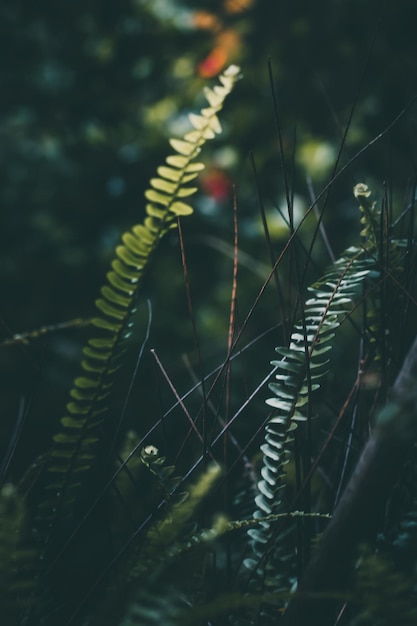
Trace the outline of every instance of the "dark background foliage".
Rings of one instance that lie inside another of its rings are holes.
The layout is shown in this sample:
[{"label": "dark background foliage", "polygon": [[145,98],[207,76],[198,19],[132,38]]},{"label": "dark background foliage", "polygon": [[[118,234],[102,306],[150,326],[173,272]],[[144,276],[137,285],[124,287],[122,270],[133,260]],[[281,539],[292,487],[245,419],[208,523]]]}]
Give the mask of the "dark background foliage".
[{"label": "dark background foliage", "polygon": [[[244,76],[222,115],[224,134],[203,156],[209,167],[203,177],[195,215],[183,222],[189,277],[205,372],[225,358],[232,277],[233,188],[235,184],[240,226],[241,262],[238,293],[238,320],[242,321],[267,275],[270,261],[260,222],[259,194],[268,216],[276,255],[281,251],[289,234],[276,209],[285,205],[285,189],[268,64],[270,59],[290,190],[298,219],[311,202],[307,182],[310,178],[316,194],[329,182],[347,122],[354,110],[338,169],[394,120],[416,94],[417,53],[414,1],[390,3],[370,0],[276,1],[175,2],[136,0],[109,2],[71,0],[43,1],[4,0],[0,6],[0,198],[2,225],[0,230],[1,332],[5,343],[15,334],[92,316],[93,302],[122,231],[143,218],[146,183],[167,154],[167,138],[184,132],[187,112],[202,105],[201,88],[228,63],[239,63]],[[16,474],[48,444],[48,435],[55,431],[88,329],[76,325],[29,341],[1,346],[2,412],[1,441],[4,450],[20,415],[25,415],[26,423],[13,470]],[[146,298],[153,311],[149,348],[154,347],[181,393],[193,383],[180,355],[189,354],[199,376],[177,236],[174,232],[163,244],[145,280],[136,341],[114,408],[120,413],[148,318]],[[332,185],[323,219],[336,254],[359,236],[357,210],[350,193],[354,183],[363,180],[381,192],[385,182],[400,211],[413,189],[415,173],[415,109],[412,105],[391,131],[356,160]],[[174,400],[146,351],[126,414],[126,422],[142,434]],[[267,373],[273,347],[283,339],[275,329],[281,318],[275,290],[267,289],[244,334],[244,344],[270,328],[271,333],[248,352],[246,370]],[[313,280],[329,260],[323,245],[319,241],[308,277]],[[308,221],[299,236],[308,245],[314,220]],[[245,393],[243,381],[234,394]],[[250,164],[253,153],[257,175]]]}]

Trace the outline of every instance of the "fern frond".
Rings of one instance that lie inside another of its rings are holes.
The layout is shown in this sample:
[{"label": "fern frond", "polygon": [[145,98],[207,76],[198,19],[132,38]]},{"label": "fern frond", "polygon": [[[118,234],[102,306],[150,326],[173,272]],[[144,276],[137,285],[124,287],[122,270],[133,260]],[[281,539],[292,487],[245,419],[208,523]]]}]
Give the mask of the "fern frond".
[{"label": "fern frond", "polygon": [[[216,522],[212,529],[199,529],[196,514],[199,506],[212,490],[221,473],[219,466],[213,464],[183,493],[176,492],[169,480],[176,469],[165,464],[165,459],[161,457],[153,446],[147,446],[140,454],[142,461],[157,479],[159,484],[169,501],[164,500],[156,509],[148,529],[141,525],[142,530],[129,545],[129,554],[117,573],[118,584],[109,589],[102,606],[98,607],[92,623],[100,625],[104,616],[117,605],[117,596],[122,595],[125,615],[122,624],[153,624],[158,621],[165,624],[180,623],[185,611],[195,602],[203,587],[202,579],[207,548],[222,532],[224,525]],[[177,486],[181,479],[176,479]]]},{"label": "fern frond", "polygon": [[[297,423],[306,421],[313,393],[319,389],[328,371],[330,354],[338,327],[354,306],[354,301],[365,279],[378,276],[375,250],[376,234],[373,229],[376,224],[375,204],[366,204],[363,221],[364,227],[363,233],[368,237],[368,246],[352,246],[333,264],[321,279],[308,288],[310,298],[305,302],[304,321],[294,326],[288,347],[279,347],[275,350],[282,358],[272,361],[274,381],[268,385],[274,396],[265,401],[274,409],[274,414],[265,426],[265,442],[261,447],[264,456],[255,504],[257,508],[253,518],[261,518],[282,513],[284,509],[281,494],[286,482],[285,466],[289,462]],[[287,562],[294,564],[288,528],[277,534],[266,520],[257,528],[248,530],[253,557],[246,559],[245,564],[263,580],[263,589],[281,591],[290,587],[294,573],[282,566]],[[369,194],[365,185],[355,187],[355,195],[363,193],[366,200]],[[274,576],[267,575],[269,571],[274,572]]]},{"label": "fern frond", "polygon": [[97,312],[92,321],[95,334],[84,348],[80,374],[75,378],[65,413],[60,422],[60,430],[53,438],[53,447],[48,456],[45,469],[34,494],[34,508],[33,531],[41,553],[40,571],[52,571],[73,536],[74,530],[83,518],[92,499],[91,489],[95,490],[93,500],[103,484],[109,469],[106,465],[111,452],[117,426],[107,414],[108,399],[117,371],[121,367],[129,339],[143,274],[160,241],[169,230],[176,227],[179,217],[191,214],[193,210],[188,201],[198,188],[189,185],[205,166],[196,160],[205,142],[215,137],[222,130],[217,115],[239,76],[239,68],[231,65],[220,78],[220,85],[206,92],[209,106],[202,109],[200,115],[190,115],[190,122],[193,129],[181,139],[171,139],[170,143],[173,153],[166,158],[165,164],[157,169],[157,176],[151,179],[149,189],[145,192],[146,204],[146,216],[143,223],[134,226],[122,236],[122,240],[115,250],[115,256],[107,276],[107,282],[101,289],[100,296],[95,303]]},{"label": "fern frond", "polygon": [[200,116],[190,115],[190,121],[195,130],[186,134],[182,140],[172,138],[169,143],[176,153],[167,157],[165,165],[157,168],[158,177],[150,180],[151,188],[145,191],[147,216],[142,224],[136,225],[122,236],[122,243],[116,249],[111,271],[107,275],[108,282],[101,290],[101,297],[96,300],[97,314],[92,323],[100,334],[89,340],[83,351],[82,374],[74,379],[66,414],[61,420],[61,430],[55,437],[46,479],[49,497],[43,496],[39,513],[39,524],[47,528],[41,532],[47,534],[57,517],[63,514],[64,502],[66,512],[71,515],[76,495],[85,475],[91,468],[96,456],[98,446],[102,442],[101,428],[105,419],[106,402],[130,332],[130,320],[135,307],[142,276],[151,256],[161,239],[169,229],[175,227],[178,216],[190,215],[194,209],[182,200],[195,193],[198,188],[187,186],[205,166],[201,163],[194,162],[205,142],[221,131],[217,115],[238,77],[240,69],[231,65],[220,78],[221,85],[214,89],[205,91],[210,106],[202,110]]},{"label": "fern frond", "polygon": [[[280,493],[285,483],[285,466],[289,462],[294,433],[298,423],[306,421],[308,404],[311,400],[311,394],[319,388],[328,371],[329,363],[329,354],[333,345],[333,339],[342,319],[348,314],[359,288],[374,266],[373,261],[367,257],[362,249],[351,247],[345,254],[325,275],[322,279],[308,289],[313,297],[308,299],[305,305],[305,326],[299,324],[295,325],[288,348],[275,348],[281,359],[272,361],[275,382],[269,383],[269,388],[275,395],[267,400],[267,404],[274,408],[274,415],[266,425],[265,443],[260,447],[265,457],[258,486],[259,492],[255,499],[257,507],[254,517],[263,517],[282,511],[282,499]],[[272,538],[270,525],[265,523],[258,529],[248,531],[255,555],[259,558],[265,556],[265,547]],[[255,563],[251,560],[246,562],[251,569]]]},{"label": "fern frond", "polygon": [[[192,521],[198,507],[211,491],[214,485],[218,480],[221,473],[220,467],[213,464],[206,470],[196,482],[188,488],[186,492],[176,493],[174,502],[164,517],[153,525],[146,534],[146,538],[139,549],[139,558],[135,559],[137,563],[135,577],[140,572],[141,577],[146,572],[162,566],[167,567],[166,559],[171,559],[181,554],[193,545],[197,545],[198,541],[193,539],[195,531],[195,527]],[[169,465],[169,477],[174,468]],[[163,483],[165,488],[166,477],[164,474]],[[204,531],[202,537],[208,538]],[[161,471],[161,467],[158,467],[158,475]],[[176,484],[182,480],[177,478]],[[168,494],[172,496],[171,489]]]}]

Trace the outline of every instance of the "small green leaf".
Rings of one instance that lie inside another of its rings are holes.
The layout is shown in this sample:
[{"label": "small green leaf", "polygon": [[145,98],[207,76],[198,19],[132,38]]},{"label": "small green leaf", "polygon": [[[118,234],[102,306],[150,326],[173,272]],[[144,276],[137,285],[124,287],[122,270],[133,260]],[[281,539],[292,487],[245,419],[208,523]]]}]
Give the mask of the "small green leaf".
[{"label": "small green leaf", "polygon": [[133,295],[134,291],[133,285],[130,280],[126,280],[113,271],[107,273],[107,279],[112,286],[127,294],[129,296]]},{"label": "small green leaf", "polygon": [[296,422],[304,422],[307,420],[306,416],[301,413],[302,412],[295,411],[292,417],[292,420]]},{"label": "small green leaf", "polygon": [[132,232],[142,241],[150,246],[154,244],[155,240],[155,238],[151,232],[144,225],[138,224],[140,225],[136,225],[132,228]]},{"label": "small green leaf", "polygon": [[192,143],[183,140],[177,139],[170,139],[169,142],[173,149],[181,155],[189,157],[197,150],[196,146]]},{"label": "small green leaf", "polygon": [[215,115],[216,111],[217,110],[211,107],[206,107],[208,108],[203,108],[201,111],[201,113],[204,117],[208,119],[212,118]]},{"label": "small green leaf", "polygon": [[215,108],[222,104],[224,97],[211,89],[205,86],[204,90],[204,94],[207,100],[211,107]]},{"label": "small green leaf", "polygon": [[223,99],[225,99],[229,92],[229,88],[223,85],[216,85],[213,87],[213,91],[219,96]]},{"label": "small green leaf", "polygon": [[111,350],[114,344],[114,338],[109,338],[105,337],[107,338],[90,338],[88,341],[88,345],[89,345],[94,348],[96,348],[100,350],[107,350],[107,351]]},{"label": "small green leaf", "polygon": [[123,234],[122,239],[123,242],[126,246],[135,256],[139,257],[143,257],[143,263],[149,255],[151,247],[148,243],[128,232]]},{"label": "small green leaf", "polygon": [[199,175],[198,172],[194,172],[196,173],[186,174],[184,175],[181,181],[181,184],[185,185],[186,184],[192,180],[196,179],[198,176]]},{"label": "small green leaf", "polygon": [[185,168],[189,162],[189,159],[183,156],[177,155],[171,155],[166,158],[166,162],[167,164],[172,166],[181,170]]},{"label": "small green leaf", "polygon": [[167,180],[160,178],[152,178],[150,181],[151,186],[155,189],[166,193],[169,195],[173,195],[177,189],[178,185],[167,181]]},{"label": "small green leaf", "polygon": [[[160,239],[163,233],[165,232],[161,226],[161,219],[156,219],[150,216],[144,218],[144,226],[154,238],[154,242]],[[167,211],[164,211],[163,219],[166,220],[168,216]]]},{"label": "small green leaf", "polygon": [[[71,459],[73,456],[73,451],[71,448],[67,449],[62,449],[62,446],[58,448],[54,450],[53,450],[49,453],[51,457],[56,458],[67,459]],[[58,490],[61,485],[56,485],[55,488],[58,492]],[[45,488],[49,489],[52,487],[48,484]],[[61,422],[62,424],[62,419]]]},{"label": "small green leaf", "polygon": [[75,379],[74,383],[78,388],[87,389],[94,389],[98,387],[101,383],[102,382],[98,379],[94,379],[83,377],[79,377]]},{"label": "small green leaf", "polygon": [[284,360],[280,361],[271,361],[271,364],[278,367],[283,370],[292,372],[298,375],[302,375],[302,368],[299,366],[303,364],[298,363],[294,363],[287,361],[282,361]]},{"label": "small green leaf", "polygon": [[72,388],[70,392],[70,396],[76,400],[83,401],[90,401],[95,397],[95,393],[94,390],[81,390],[76,388]]},{"label": "small green leaf", "polygon": [[[258,484],[259,491],[266,497],[270,499],[271,501],[274,497],[274,493],[270,488],[268,484],[265,480],[261,480]],[[267,538],[264,538],[265,542],[267,542]]]},{"label": "small green leaf", "polygon": [[184,140],[194,145],[194,146],[198,144],[200,142],[202,142],[202,137],[204,136],[201,132],[197,130],[194,130],[189,132],[184,135]]},{"label": "small green leaf", "polygon": [[[304,343],[305,337],[304,339],[304,334],[301,333],[303,332],[293,332],[291,336],[292,341],[297,342],[303,342],[304,345]],[[315,339],[316,335],[314,334],[309,334],[311,335],[307,335],[307,343],[310,343]]]},{"label": "small green leaf", "polygon": [[241,70],[239,66],[234,64],[227,67],[219,78],[224,85],[226,80],[230,88],[232,88],[235,81],[239,79]]},{"label": "small green leaf", "polygon": [[320,347],[321,344],[318,344],[316,348],[316,345],[313,350],[314,357],[321,355],[327,352],[332,349],[333,345]]},{"label": "small green leaf", "polygon": [[222,132],[222,128],[219,120],[217,116],[218,115],[214,115],[208,120],[209,126],[216,134],[220,134]]},{"label": "small green leaf", "polygon": [[90,407],[88,403],[86,407],[82,406],[79,402],[72,402],[72,401],[66,404],[66,410],[71,414],[75,414],[86,415],[90,412]]},{"label": "small green leaf", "polygon": [[70,396],[76,400],[80,402],[86,402],[90,403],[94,400],[95,401],[102,401],[109,396],[110,392],[101,393],[97,394],[94,390],[81,390],[76,388],[72,388],[70,392]]},{"label": "small green leaf", "polygon": [[115,335],[119,332],[120,328],[120,324],[114,323],[100,317],[97,317],[92,320],[93,325],[99,328],[104,329],[114,334]]},{"label": "small green leaf", "polygon": [[116,247],[116,254],[125,264],[134,268],[139,271],[145,266],[146,260],[143,259],[143,257],[139,257],[135,255],[125,246],[120,245]]},{"label": "small green leaf", "polygon": [[281,460],[281,456],[280,452],[278,452],[268,444],[262,444],[260,448],[264,455],[270,458],[274,461],[277,462]]},{"label": "small green leaf", "polygon": [[204,140],[209,140],[214,138],[215,137],[215,133],[212,129],[208,127],[208,128],[204,130],[203,135]]},{"label": "small green leaf", "polygon": [[285,384],[286,387],[290,386],[291,387],[298,387],[299,382],[299,378],[298,378],[294,376],[290,373],[285,373],[287,374],[275,374],[274,378],[279,381],[281,381],[281,384]]},{"label": "small green leaf", "polygon": [[284,357],[285,357],[291,360],[295,360],[304,363],[305,359],[305,357],[299,353],[294,353],[293,349],[278,346],[275,349],[276,352]]},{"label": "small green leaf", "polygon": [[[85,346],[83,349],[83,354],[88,357],[94,359],[94,360],[105,361],[108,359],[109,353],[107,352],[103,352],[105,353],[100,352],[96,349],[89,346]],[[100,371],[102,370],[97,370]]]},{"label": "small green leaf", "polygon": [[[53,440],[57,443],[76,444],[80,438],[76,435],[70,435],[66,433],[59,433],[53,436]],[[66,469],[62,470],[66,472]],[[61,471],[59,470],[57,469],[57,471]]]},{"label": "small green leaf", "polygon": [[247,530],[248,537],[249,536],[253,539],[258,542],[265,543],[265,545],[268,541],[268,540],[267,536],[259,530],[254,528],[251,528]]},{"label": "small green leaf", "polygon": [[174,213],[175,215],[180,216],[184,216],[189,215],[193,213],[193,208],[189,205],[179,201],[177,201],[172,204],[170,208],[170,211]]},{"label": "small green leaf", "polygon": [[309,400],[308,394],[307,396],[304,396],[300,394],[297,398],[296,404],[297,408],[298,408],[305,405]]},{"label": "small green leaf", "polygon": [[164,166],[161,166],[157,168],[157,173],[163,178],[174,182],[178,182],[181,178],[182,174],[182,171],[168,167]]},{"label": "small green leaf", "polygon": [[115,260],[113,260],[111,265],[114,271],[122,278],[129,281],[133,284],[137,283],[142,273],[135,270],[129,269],[126,265],[116,258]]},{"label": "small green leaf", "polygon": [[191,195],[192,195],[198,191],[198,188],[196,187],[188,187],[190,188],[182,187],[184,188],[179,188],[176,195],[178,197],[187,197]]},{"label": "small green leaf", "polygon": [[108,286],[103,286],[101,289],[101,293],[105,299],[118,305],[122,307],[128,307],[131,302],[131,298],[123,296],[110,287]]},{"label": "small green leaf", "polygon": [[272,424],[277,424],[281,426],[283,425],[286,429],[287,428],[289,419],[287,415],[283,416],[281,415],[277,415],[269,419],[267,426],[271,425]]},{"label": "small green leaf", "polygon": [[197,115],[193,113],[190,113],[188,117],[192,125],[195,129],[200,130],[206,127],[207,123],[207,119],[200,115]]},{"label": "small green leaf", "polygon": [[156,191],[156,190],[152,189],[148,189],[145,193],[145,195],[146,199],[152,202],[155,202],[164,206],[166,206],[170,203],[171,199],[171,197]]},{"label": "small green leaf", "polygon": [[83,428],[85,421],[84,419],[75,419],[72,417],[66,416],[61,419],[61,424],[65,427],[77,429],[79,429]]},{"label": "small green leaf", "polygon": [[95,303],[98,309],[110,317],[119,320],[123,320],[126,315],[126,310],[122,309],[122,310],[114,306],[105,300],[98,298]]},{"label": "small green leaf", "polygon": [[92,362],[86,360],[82,360],[81,365],[84,370],[98,375],[102,375],[104,370],[105,364],[106,363],[90,363]]},{"label": "small green leaf", "polygon": [[284,388],[282,384],[272,382],[268,384],[268,388],[274,393],[278,396],[283,399],[291,399],[291,400],[295,399],[293,393],[288,393],[288,391]]},{"label": "small green leaf", "polygon": [[157,207],[153,204],[149,203],[146,206],[146,213],[150,216],[155,218],[159,220],[163,220],[166,215],[166,210]]},{"label": "small green leaf", "polygon": [[186,167],[184,171],[187,173],[194,172],[199,172],[205,169],[205,165],[202,163],[197,162],[195,163],[191,163]]},{"label": "small green leaf", "polygon": [[293,406],[293,402],[285,401],[278,398],[270,398],[265,401],[268,405],[285,412],[291,411],[291,410]]}]

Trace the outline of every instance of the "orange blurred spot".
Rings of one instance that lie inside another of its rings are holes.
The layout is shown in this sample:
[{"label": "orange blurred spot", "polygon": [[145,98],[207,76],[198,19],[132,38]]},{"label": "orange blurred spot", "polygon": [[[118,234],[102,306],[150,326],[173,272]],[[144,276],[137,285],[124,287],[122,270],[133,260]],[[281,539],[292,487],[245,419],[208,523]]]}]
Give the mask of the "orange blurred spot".
[{"label": "orange blurred spot", "polygon": [[236,53],[241,43],[241,39],[237,32],[231,29],[227,29],[220,33],[216,38],[216,45],[207,58],[200,62],[197,69],[200,76],[204,78],[210,78],[218,74],[225,66],[229,61],[231,56]]},{"label": "orange blurred spot", "polygon": [[254,4],[254,0],[225,0],[223,6],[225,11],[230,14],[234,14],[242,12],[250,8]]},{"label": "orange blurred spot", "polygon": [[193,24],[196,29],[214,31],[218,31],[221,27],[221,23],[219,19],[213,14],[207,11],[195,11],[193,14]]},{"label": "orange blurred spot", "polygon": [[220,47],[215,47],[212,51],[208,57],[198,64],[197,70],[199,75],[204,78],[210,78],[217,75],[223,69],[227,62],[228,56],[225,50]]}]

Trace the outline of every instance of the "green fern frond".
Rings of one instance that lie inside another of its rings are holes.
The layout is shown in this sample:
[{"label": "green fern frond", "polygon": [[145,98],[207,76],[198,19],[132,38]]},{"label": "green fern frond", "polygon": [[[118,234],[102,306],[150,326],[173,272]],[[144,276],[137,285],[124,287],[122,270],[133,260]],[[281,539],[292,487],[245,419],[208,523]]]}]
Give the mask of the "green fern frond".
[{"label": "green fern frond", "polygon": [[[221,473],[219,466],[212,464],[194,483],[187,487],[187,492],[177,493],[170,484],[168,488],[169,504],[157,507],[151,526],[138,535],[130,547],[127,559],[118,573],[119,584],[117,589],[110,589],[104,602],[114,603],[113,595],[123,594],[125,615],[122,624],[180,624],[185,613],[201,593],[203,586],[202,579],[207,548],[222,532],[224,526],[216,521],[213,528],[201,530],[197,522],[196,514],[200,505],[212,490]],[[143,462],[156,477],[164,493],[167,494],[167,483],[175,470],[172,466],[168,466],[153,446],[147,446],[142,451],[140,456]],[[100,607],[93,623],[101,623],[100,618],[107,613]],[[164,472],[164,468],[169,469],[168,478]]]},{"label": "green fern frond", "polygon": [[[265,430],[265,442],[261,447],[264,456],[256,501],[257,508],[253,518],[261,518],[282,513],[284,509],[281,495],[286,483],[285,467],[290,458],[297,423],[306,421],[313,393],[319,389],[328,371],[330,354],[338,327],[354,306],[354,300],[366,279],[378,277],[375,249],[377,237],[377,218],[375,204],[368,201],[368,188],[364,185],[357,185],[353,193],[361,198],[363,213],[362,222],[364,226],[362,233],[367,239],[367,244],[360,247],[353,246],[347,249],[340,259],[335,262],[321,279],[308,288],[310,296],[305,305],[303,322],[295,325],[291,335],[289,346],[275,348],[281,359],[272,361],[274,380],[268,385],[274,395],[265,402],[274,409],[274,414],[267,423]],[[256,577],[264,580],[264,589],[281,591],[290,587],[294,573],[282,566],[287,562],[294,564],[288,526],[277,536],[271,525],[265,521],[257,528],[248,530],[253,556],[244,562],[251,571],[256,571]],[[269,576],[268,571],[275,572],[274,576]]]},{"label": "green fern frond", "polygon": [[215,137],[221,130],[217,115],[239,76],[239,68],[231,66],[220,77],[221,84],[205,92],[209,105],[201,111],[201,115],[190,115],[190,122],[194,129],[186,134],[183,139],[171,139],[170,143],[175,153],[167,157],[166,164],[157,169],[158,176],[150,181],[151,187],[145,193],[147,215],[143,223],[135,226],[123,235],[121,245],[117,246],[111,270],[107,275],[108,282],[101,290],[101,297],[96,300],[98,314],[92,322],[98,333],[83,349],[82,374],[75,378],[69,401],[66,407],[67,412],[61,420],[61,430],[55,437],[45,479],[46,489],[41,496],[38,510],[37,535],[48,537],[58,518],[73,517],[76,497],[87,473],[91,470],[96,459],[99,446],[102,442],[102,427],[105,420],[107,401],[113,382],[114,375],[121,365],[121,359],[131,332],[131,318],[134,311],[143,273],[158,243],[168,230],[176,226],[177,217],[192,214],[192,207],[185,201],[198,189],[188,185],[204,167],[202,163],[194,162],[205,142]]},{"label": "green fern frond", "polygon": [[[167,560],[177,557],[199,542],[193,538],[196,530],[193,518],[198,507],[211,491],[218,480],[221,473],[220,467],[213,464],[206,470],[196,482],[187,488],[187,492],[175,493],[174,502],[162,519],[154,524],[149,530],[139,549],[139,556],[135,560],[137,564],[135,570],[137,575],[143,576],[149,569],[154,570],[158,567],[167,567]],[[201,538],[209,539],[211,535],[203,531]],[[169,477],[174,468],[169,465]],[[163,484],[165,488],[166,477],[163,475]],[[158,469],[158,475],[161,471],[161,463]],[[169,497],[173,495],[170,488]],[[181,479],[177,479],[177,486]]]},{"label": "green fern frond", "polygon": [[[305,304],[305,326],[299,324],[295,325],[288,348],[275,348],[282,359],[272,361],[275,382],[269,383],[269,388],[275,395],[267,400],[267,404],[273,407],[275,413],[266,426],[265,443],[260,447],[265,457],[258,486],[259,492],[255,499],[257,507],[254,517],[262,517],[281,512],[282,502],[280,493],[285,483],[285,466],[289,462],[294,433],[298,423],[306,420],[308,404],[311,400],[311,393],[318,390],[329,368],[329,354],[332,348],[335,332],[352,307],[354,298],[364,280],[370,273],[375,264],[367,257],[362,249],[352,247],[332,267],[321,280],[309,288],[311,296]],[[255,554],[260,559],[264,554],[265,546],[271,539],[271,527],[265,522],[259,529],[248,531]],[[253,560],[247,562],[252,569]]]}]

